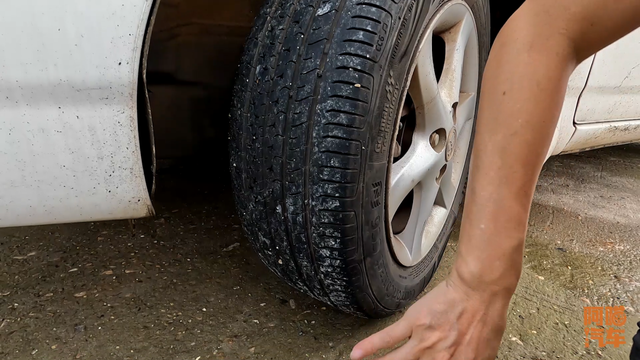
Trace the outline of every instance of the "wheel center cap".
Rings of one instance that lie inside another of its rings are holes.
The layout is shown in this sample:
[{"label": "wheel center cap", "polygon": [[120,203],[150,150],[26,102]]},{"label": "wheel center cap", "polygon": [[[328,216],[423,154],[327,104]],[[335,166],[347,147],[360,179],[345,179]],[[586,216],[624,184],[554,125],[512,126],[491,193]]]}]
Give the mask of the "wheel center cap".
[{"label": "wheel center cap", "polygon": [[455,153],[457,134],[456,128],[454,126],[450,132],[449,136],[447,137],[446,150],[445,157],[446,155],[446,161],[450,161],[450,160],[453,156]]}]

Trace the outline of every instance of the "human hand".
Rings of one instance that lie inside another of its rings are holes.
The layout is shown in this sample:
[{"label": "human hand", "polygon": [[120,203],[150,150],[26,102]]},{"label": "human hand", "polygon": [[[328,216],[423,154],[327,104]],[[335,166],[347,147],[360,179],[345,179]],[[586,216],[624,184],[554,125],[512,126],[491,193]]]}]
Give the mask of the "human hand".
[{"label": "human hand", "polygon": [[512,292],[493,292],[472,290],[452,275],[433,289],[407,310],[404,316],[394,324],[362,341],[355,346],[351,354],[351,359],[360,360],[382,349],[390,348],[408,338],[408,342],[378,360],[491,360],[495,359],[506,324],[506,315]]}]

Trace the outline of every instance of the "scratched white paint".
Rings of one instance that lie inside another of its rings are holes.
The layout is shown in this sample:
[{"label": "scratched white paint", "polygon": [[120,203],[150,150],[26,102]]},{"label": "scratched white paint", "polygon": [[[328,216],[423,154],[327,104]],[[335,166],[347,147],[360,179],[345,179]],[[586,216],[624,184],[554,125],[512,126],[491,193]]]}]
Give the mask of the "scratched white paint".
[{"label": "scratched white paint", "polygon": [[136,106],[137,76],[143,38],[152,0],[109,0],[97,1],[75,0],[4,0],[0,17],[0,226],[11,226],[142,217],[153,211],[145,184],[139,149]]},{"label": "scratched white paint", "polygon": [[640,140],[640,120],[624,120],[615,122],[611,121],[597,123],[581,124],[577,124],[575,133],[563,151],[564,153],[575,152],[595,148],[636,142]]},{"label": "scratched white paint", "polygon": [[579,65],[572,74],[569,80],[566,93],[565,98],[561,112],[547,157],[558,154],[562,152],[573,135],[575,130],[574,123],[574,116],[580,95],[587,83],[589,72],[593,62],[593,55]]},{"label": "scratched white paint", "polygon": [[596,56],[587,86],[581,98],[575,120],[578,124],[640,119],[640,29],[638,29],[599,52]]}]

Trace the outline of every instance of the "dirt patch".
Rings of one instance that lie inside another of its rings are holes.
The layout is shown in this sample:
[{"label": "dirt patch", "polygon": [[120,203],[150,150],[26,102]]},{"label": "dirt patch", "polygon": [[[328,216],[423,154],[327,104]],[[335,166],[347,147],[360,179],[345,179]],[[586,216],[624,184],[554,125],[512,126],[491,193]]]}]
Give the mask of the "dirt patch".
[{"label": "dirt patch", "polygon": [[[261,263],[246,241],[235,213],[226,174],[191,172],[188,168],[174,167],[160,174],[156,218],[140,220],[7,229],[0,230],[0,358],[11,359],[346,359],[354,343],[398,318],[370,321],[346,315],[291,289],[270,272]],[[637,223],[613,221],[586,210],[579,213],[569,206],[551,205],[553,193],[539,191],[532,211],[523,278],[509,310],[509,322],[499,359],[626,359],[629,347],[597,349],[584,347],[582,309],[585,304],[601,305],[620,304],[628,306],[627,341],[631,340],[638,304]],[[572,170],[613,156],[617,159],[634,156],[634,152],[604,150],[589,155],[550,159],[540,184],[556,189],[544,182],[561,176],[548,169],[563,169],[563,186],[574,189],[582,177],[571,177]],[[604,204],[615,200],[618,209],[635,200],[623,198],[604,183],[591,189],[593,197],[600,194]],[[449,271],[458,242],[455,232],[432,286]],[[640,179],[623,172],[618,175],[630,186],[640,187]]]}]

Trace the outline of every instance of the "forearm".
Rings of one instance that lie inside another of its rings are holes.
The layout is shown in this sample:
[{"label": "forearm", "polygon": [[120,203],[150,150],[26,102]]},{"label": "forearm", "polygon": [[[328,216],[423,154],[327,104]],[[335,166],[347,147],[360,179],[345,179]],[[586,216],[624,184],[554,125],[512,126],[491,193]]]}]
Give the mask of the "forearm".
[{"label": "forearm", "polygon": [[[513,292],[520,276],[527,220],[536,182],[554,132],[561,108],[569,76],[580,61],[631,30],[640,22],[637,15],[627,17],[626,21],[618,22],[624,11],[640,11],[637,1],[621,1],[622,5],[603,0],[529,0],[506,24],[494,44],[484,75],[477,122],[477,127],[462,225],[459,250],[453,274],[467,285],[483,289],[491,288],[508,293]],[[623,7],[612,10],[610,5]]]},{"label": "forearm", "polygon": [[470,174],[461,232],[461,243],[455,268],[461,275],[483,273],[481,286],[498,284],[514,287],[519,277],[528,215],[537,177],[546,155],[560,111],[568,77],[577,64],[564,38],[557,37],[551,41],[541,39],[525,27],[530,25],[521,23],[516,15],[505,26],[495,42],[484,74]]}]

